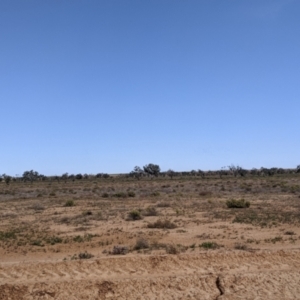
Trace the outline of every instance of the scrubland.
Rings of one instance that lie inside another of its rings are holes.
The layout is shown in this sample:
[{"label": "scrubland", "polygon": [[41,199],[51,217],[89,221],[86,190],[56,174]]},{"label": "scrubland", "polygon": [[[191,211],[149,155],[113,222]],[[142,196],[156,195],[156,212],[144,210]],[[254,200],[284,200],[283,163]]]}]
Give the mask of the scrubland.
[{"label": "scrubland", "polygon": [[195,176],[170,177],[144,177],[139,180],[120,176],[74,180],[23,182],[0,183],[0,299],[300,299],[300,174],[285,174],[270,176],[225,176],[221,178],[214,176],[199,177]]}]

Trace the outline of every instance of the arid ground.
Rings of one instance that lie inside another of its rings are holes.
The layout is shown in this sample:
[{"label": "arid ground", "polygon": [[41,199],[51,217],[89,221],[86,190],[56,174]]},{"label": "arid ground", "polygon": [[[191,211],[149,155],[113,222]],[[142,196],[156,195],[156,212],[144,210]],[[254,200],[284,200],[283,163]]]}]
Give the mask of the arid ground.
[{"label": "arid ground", "polygon": [[[172,179],[165,177],[136,179],[121,177],[53,181],[0,183],[0,299],[12,300],[31,299],[136,299],[300,299],[300,174],[284,174],[286,175],[236,177],[232,176],[176,177]],[[226,206],[233,200],[242,203],[249,203],[251,207],[234,208]]]}]

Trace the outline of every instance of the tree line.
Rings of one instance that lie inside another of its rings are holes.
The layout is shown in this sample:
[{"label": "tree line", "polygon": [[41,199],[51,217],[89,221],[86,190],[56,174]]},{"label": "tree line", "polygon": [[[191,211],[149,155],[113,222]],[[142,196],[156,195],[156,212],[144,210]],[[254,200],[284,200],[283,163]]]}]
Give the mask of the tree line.
[{"label": "tree line", "polygon": [[[117,175],[118,177],[133,178],[139,180],[144,177],[151,177],[151,178],[160,176],[169,177],[172,179],[175,177],[190,176],[198,176],[203,178],[211,176],[218,176],[221,178],[225,176],[243,177],[246,176],[273,176],[277,174],[291,174],[300,173],[300,164],[295,169],[271,168],[265,168],[263,167],[259,169],[254,168],[250,170],[245,169],[238,165],[231,165],[226,167],[222,167],[220,170],[210,171],[196,170],[177,172],[171,169],[161,172],[160,166],[156,164],[150,163],[142,167],[135,166],[131,172]],[[106,179],[112,176],[106,173],[88,174],[71,174],[65,173],[59,176],[46,176],[37,172],[38,171],[31,170],[23,172],[22,176],[15,176],[15,177],[4,174],[0,175],[0,183],[2,181],[8,185],[13,181],[15,182],[19,181],[32,183],[36,181],[44,181],[48,180],[61,182],[60,181],[68,182],[69,181],[82,180],[92,178],[101,178]]]}]

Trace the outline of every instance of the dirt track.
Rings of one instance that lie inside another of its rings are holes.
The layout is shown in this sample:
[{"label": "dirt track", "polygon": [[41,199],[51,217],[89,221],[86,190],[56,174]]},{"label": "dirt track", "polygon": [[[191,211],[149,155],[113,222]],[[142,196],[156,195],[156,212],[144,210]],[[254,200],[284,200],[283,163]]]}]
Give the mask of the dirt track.
[{"label": "dirt track", "polygon": [[152,256],[152,255],[136,257],[132,256],[109,257],[90,261],[72,261],[52,263],[28,263],[8,264],[0,268],[0,299],[110,299],[300,299],[300,253],[293,251],[264,252],[256,253],[238,251],[240,252],[214,252],[191,254]]}]

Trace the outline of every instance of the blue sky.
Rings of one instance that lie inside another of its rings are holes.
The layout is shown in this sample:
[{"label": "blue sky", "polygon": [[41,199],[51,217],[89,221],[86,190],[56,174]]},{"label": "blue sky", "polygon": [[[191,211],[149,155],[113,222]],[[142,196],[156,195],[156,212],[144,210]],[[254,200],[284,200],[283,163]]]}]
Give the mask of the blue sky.
[{"label": "blue sky", "polygon": [[60,0],[0,0],[0,109],[1,131],[0,173],[15,175],[33,169],[45,175],[68,173],[117,173],[130,172],[134,167],[156,162],[164,170],[218,169],[235,163],[245,168],[276,167],[295,168],[300,162],[300,117],[300,2],[296,0],[186,0],[127,0]]}]

